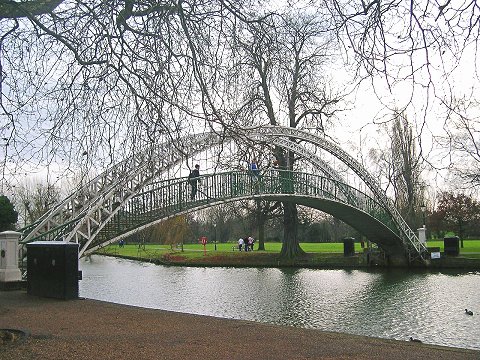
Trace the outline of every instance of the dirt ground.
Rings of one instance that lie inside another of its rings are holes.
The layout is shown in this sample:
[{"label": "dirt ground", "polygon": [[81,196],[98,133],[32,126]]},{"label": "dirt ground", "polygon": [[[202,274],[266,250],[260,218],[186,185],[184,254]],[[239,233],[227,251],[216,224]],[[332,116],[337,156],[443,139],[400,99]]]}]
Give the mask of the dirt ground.
[{"label": "dirt ground", "polygon": [[24,291],[0,291],[0,329],[22,330],[13,336],[4,335],[0,344],[0,360],[25,359],[106,359],[223,359],[293,359],[375,359],[402,360],[413,359],[431,360],[480,359],[480,351],[435,346],[419,343],[381,339],[307,329],[163,311],[82,299],[68,301],[42,298],[29,295]]}]

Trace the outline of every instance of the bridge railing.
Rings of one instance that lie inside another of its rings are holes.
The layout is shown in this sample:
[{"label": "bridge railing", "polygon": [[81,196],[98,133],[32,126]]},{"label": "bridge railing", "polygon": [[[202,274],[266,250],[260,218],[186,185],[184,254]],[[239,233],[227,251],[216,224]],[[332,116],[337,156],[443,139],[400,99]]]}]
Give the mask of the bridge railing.
[{"label": "bridge railing", "polygon": [[407,249],[410,260],[420,257],[425,260],[427,255],[427,250],[424,244],[420,242],[417,235],[409,226],[400,214],[391,200],[386,195],[375,178],[369,174],[361,164],[337,145],[322,137],[317,136],[306,131],[294,128],[275,126],[262,126],[249,129],[245,129],[247,133],[253,133],[256,139],[262,138],[262,135],[269,139],[273,139],[278,137],[295,138],[301,139],[317,146],[329,152],[343,162],[359,176],[369,187],[385,209],[389,212],[389,216],[393,219],[400,232],[400,235],[404,244]]},{"label": "bridge railing", "polygon": [[[191,186],[187,178],[162,180],[149,185],[149,190],[137,194],[122,206],[115,210],[115,215],[103,224],[94,241],[89,242],[88,248],[97,247],[117,237],[141,226],[149,224],[155,221],[198,208],[208,207],[212,204],[245,198],[262,197],[272,198],[272,195],[289,196],[301,195],[327,199],[343,203],[363,211],[384,224],[394,232],[399,233],[393,221],[379,203],[363,192],[350,186],[328,177],[308,173],[271,169],[262,172],[257,176],[247,171],[235,171],[203,175],[199,178],[198,191],[194,199],[190,199]],[[65,223],[31,240],[58,240],[76,226],[78,220]]]},{"label": "bridge railing", "polygon": [[[119,224],[132,223],[133,227],[141,223],[148,223],[158,218],[186,211],[196,207],[201,207],[216,202],[229,201],[240,198],[261,197],[265,195],[296,195],[319,197],[341,202],[364,211],[379,221],[383,223],[394,232],[399,233],[397,229],[386,211],[371,197],[355,188],[326,177],[312,174],[278,170],[268,170],[261,173],[258,177],[247,171],[238,171],[204,175],[199,178],[198,191],[194,200],[189,199],[191,189],[187,178],[176,179],[161,181],[151,185],[150,190],[137,195],[128,202],[113,222],[117,224],[116,228],[123,227]],[[344,191],[347,186],[349,191]]]}]

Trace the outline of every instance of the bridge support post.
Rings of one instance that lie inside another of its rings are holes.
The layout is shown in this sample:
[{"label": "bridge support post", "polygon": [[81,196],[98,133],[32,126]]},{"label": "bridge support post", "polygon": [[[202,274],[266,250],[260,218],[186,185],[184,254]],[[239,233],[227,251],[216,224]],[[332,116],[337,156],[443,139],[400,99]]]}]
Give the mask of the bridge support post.
[{"label": "bridge support post", "polygon": [[426,228],[424,227],[417,229],[418,233],[419,241],[423,244],[425,245],[426,243],[427,238],[426,237]]},{"label": "bridge support post", "polygon": [[0,289],[16,288],[15,284],[21,283],[21,272],[18,266],[18,243],[21,233],[13,231],[0,232]]}]

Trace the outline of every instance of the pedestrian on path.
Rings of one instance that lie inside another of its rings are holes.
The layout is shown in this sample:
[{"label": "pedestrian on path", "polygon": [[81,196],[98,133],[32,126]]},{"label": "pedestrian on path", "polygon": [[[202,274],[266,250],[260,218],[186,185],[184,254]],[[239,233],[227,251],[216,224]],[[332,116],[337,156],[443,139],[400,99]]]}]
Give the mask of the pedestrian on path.
[{"label": "pedestrian on path", "polygon": [[244,242],[243,238],[239,238],[238,242],[238,246],[240,253],[242,250],[242,248],[244,244]]}]

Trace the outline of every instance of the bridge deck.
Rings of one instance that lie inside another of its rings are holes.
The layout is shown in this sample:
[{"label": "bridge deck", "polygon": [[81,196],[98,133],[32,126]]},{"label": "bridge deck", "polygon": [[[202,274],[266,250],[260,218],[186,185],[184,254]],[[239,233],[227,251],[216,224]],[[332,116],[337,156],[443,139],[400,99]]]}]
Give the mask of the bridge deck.
[{"label": "bridge deck", "polygon": [[257,177],[245,171],[237,171],[204,175],[200,177],[201,185],[195,199],[190,199],[190,186],[188,178],[162,180],[148,184],[136,193],[128,192],[119,195],[118,200],[112,203],[108,209],[100,206],[89,209],[89,213],[68,221],[30,240],[56,240],[60,238],[76,240],[81,244],[80,255],[87,254],[122,237],[127,236],[169,217],[232,201],[259,198],[275,201],[289,201],[324,211],[331,214],[357,229],[390,254],[405,254],[405,245],[390,213],[374,199],[361,191],[330,177],[298,172],[270,170]]}]

